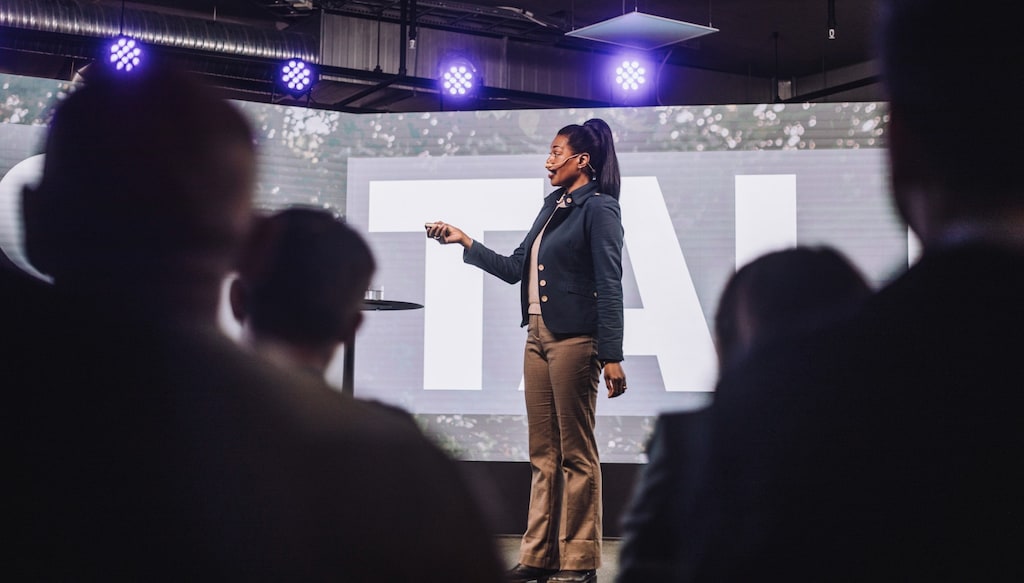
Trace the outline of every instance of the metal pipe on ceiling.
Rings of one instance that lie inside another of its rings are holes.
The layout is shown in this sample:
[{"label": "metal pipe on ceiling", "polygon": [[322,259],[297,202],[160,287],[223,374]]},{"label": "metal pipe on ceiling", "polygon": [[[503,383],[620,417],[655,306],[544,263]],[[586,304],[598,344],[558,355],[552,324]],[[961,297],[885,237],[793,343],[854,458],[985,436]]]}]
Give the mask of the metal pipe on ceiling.
[{"label": "metal pipe on ceiling", "polygon": [[234,56],[273,59],[299,58],[312,63],[319,62],[318,41],[310,35],[254,27],[130,8],[124,12],[123,27],[121,9],[78,0],[70,0],[58,3],[29,0],[4,0],[0,5],[0,26],[49,33],[104,38],[123,34],[149,44],[192,50],[213,52]]}]

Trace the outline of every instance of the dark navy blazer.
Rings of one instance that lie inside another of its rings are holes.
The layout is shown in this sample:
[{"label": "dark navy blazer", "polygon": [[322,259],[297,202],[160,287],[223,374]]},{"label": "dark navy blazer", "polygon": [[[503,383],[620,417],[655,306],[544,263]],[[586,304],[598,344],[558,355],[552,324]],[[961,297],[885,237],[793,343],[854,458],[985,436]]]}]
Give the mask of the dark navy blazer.
[{"label": "dark navy blazer", "polygon": [[522,326],[528,323],[528,292],[527,288],[530,250],[537,236],[551,217],[543,236],[538,253],[538,279],[542,316],[548,329],[556,335],[591,335],[597,337],[599,361],[622,361],[623,315],[621,255],[623,244],[623,232],[619,203],[615,198],[599,193],[596,180],[566,195],[566,208],[556,209],[558,200],[566,189],[560,187],[546,197],[542,208],[522,243],[510,256],[499,255],[476,240],[464,253],[464,260],[509,283],[523,282],[521,289]]}]

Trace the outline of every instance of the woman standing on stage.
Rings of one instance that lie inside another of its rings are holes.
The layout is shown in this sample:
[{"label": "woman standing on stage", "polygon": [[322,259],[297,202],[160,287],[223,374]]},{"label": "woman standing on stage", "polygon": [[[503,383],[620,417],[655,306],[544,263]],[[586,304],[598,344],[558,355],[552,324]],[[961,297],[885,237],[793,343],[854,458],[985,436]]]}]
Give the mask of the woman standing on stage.
[{"label": "woman standing on stage", "polygon": [[565,126],[555,136],[545,165],[554,191],[548,195],[525,239],[510,256],[499,255],[454,226],[441,222],[427,224],[427,235],[443,244],[458,243],[464,247],[463,260],[509,283],[521,282],[522,323],[529,328],[524,357],[524,375],[532,482],[527,528],[521,543],[519,563],[506,574],[509,581],[592,582],[600,565],[602,522],[601,472],[594,430],[597,394],[602,368],[610,399],[626,392],[626,379],[622,366],[623,316],[621,255],[624,238],[619,204],[620,176],[611,130],[603,120],[593,118],[583,124]]}]

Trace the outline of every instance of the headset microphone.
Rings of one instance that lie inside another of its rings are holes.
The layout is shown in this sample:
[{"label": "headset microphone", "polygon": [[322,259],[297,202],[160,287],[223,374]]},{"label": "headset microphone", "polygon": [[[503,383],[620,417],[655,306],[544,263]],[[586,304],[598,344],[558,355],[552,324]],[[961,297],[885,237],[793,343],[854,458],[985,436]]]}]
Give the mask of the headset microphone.
[{"label": "headset microphone", "polygon": [[553,172],[560,169],[570,160],[577,157],[582,156],[582,152],[574,155],[570,156],[565,159],[559,164],[553,167],[545,167],[549,172]]}]

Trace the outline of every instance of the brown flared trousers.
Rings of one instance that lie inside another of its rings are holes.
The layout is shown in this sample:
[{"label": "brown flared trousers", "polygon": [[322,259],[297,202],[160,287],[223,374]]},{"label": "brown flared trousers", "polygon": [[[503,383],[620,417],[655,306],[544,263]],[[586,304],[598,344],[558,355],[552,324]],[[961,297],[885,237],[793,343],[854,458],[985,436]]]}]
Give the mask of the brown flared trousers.
[{"label": "brown flared trousers", "polygon": [[532,482],[527,528],[520,546],[520,563],[534,567],[576,570],[595,569],[600,566],[602,522],[602,494],[599,455],[594,432],[596,403],[600,369],[597,359],[597,341],[591,336],[556,337],[546,327],[540,315],[530,315],[524,358],[524,380],[529,438],[529,453],[532,472]]}]

